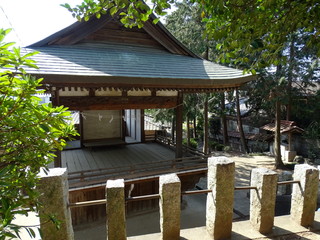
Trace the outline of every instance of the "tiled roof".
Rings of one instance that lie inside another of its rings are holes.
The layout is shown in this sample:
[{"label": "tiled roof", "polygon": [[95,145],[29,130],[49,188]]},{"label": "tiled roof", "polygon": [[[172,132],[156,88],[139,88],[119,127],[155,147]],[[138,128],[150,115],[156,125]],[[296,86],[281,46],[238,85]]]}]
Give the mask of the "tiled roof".
[{"label": "tiled roof", "polygon": [[[303,129],[298,127],[294,121],[281,120],[281,124],[280,129],[281,133],[296,132],[301,133],[305,131]],[[260,128],[269,131],[275,132],[275,123],[270,123],[263,126]]]},{"label": "tiled roof", "polygon": [[35,47],[23,50],[28,51],[39,51],[40,53],[32,57],[37,63],[39,70],[28,69],[29,73],[70,75],[99,76],[115,76],[132,77],[155,78],[194,79],[221,80],[234,79],[241,79],[245,82],[252,78],[251,74],[243,75],[242,70],[226,67],[201,59],[180,55],[170,53],[164,50],[154,48],[130,45],[89,43],[67,46],[59,46]]},{"label": "tiled roof", "polygon": [[[29,73],[34,74],[45,78],[44,83],[63,82],[70,83],[74,83],[123,84],[136,84],[142,86],[165,86],[175,88],[184,87],[197,89],[202,88],[212,89],[217,88],[230,88],[239,86],[256,78],[250,74],[243,75],[242,70],[230,68],[201,59],[183,55],[173,54],[165,50],[154,48],[133,45],[129,45],[106,43],[81,43],[81,44],[62,46],[56,45],[23,49],[25,52],[36,51],[40,53],[32,57],[40,69],[25,69]],[[61,80],[58,76],[74,76]]]}]

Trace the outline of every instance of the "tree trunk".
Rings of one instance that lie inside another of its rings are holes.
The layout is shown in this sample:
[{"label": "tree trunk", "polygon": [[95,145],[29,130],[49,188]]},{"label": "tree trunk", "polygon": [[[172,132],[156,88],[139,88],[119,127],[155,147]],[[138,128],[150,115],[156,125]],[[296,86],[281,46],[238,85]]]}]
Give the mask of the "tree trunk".
[{"label": "tree trunk", "polygon": [[294,69],[293,63],[294,65],[295,50],[294,45],[295,41],[295,37],[293,35],[291,40],[290,47],[290,54],[289,63],[288,74],[287,93],[288,101],[286,109],[287,110],[287,114],[286,119],[289,120],[291,119],[292,105],[292,90],[293,72],[293,67]]},{"label": "tree trunk", "polygon": [[[279,85],[275,90],[275,96],[274,96],[276,99],[275,105],[276,103],[275,110],[275,138],[274,142],[275,158],[275,166],[278,170],[278,168],[283,168],[284,166],[281,155],[281,107],[280,98],[279,100],[281,90]],[[282,65],[277,65],[276,72],[276,76],[279,80],[282,73]]]},{"label": "tree trunk", "polygon": [[175,117],[173,117],[172,120],[172,124],[171,133],[172,143],[176,142],[175,141]]},{"label": "tree trunk", "polygon": [[176,110],[176,158],[182,158],[183,154],[183,147],[182,143],[183,139],[183,93],[179,92],[178,95],[177,107],[175,108]]},{"label": "tree trunk", "polygon": [[225,111],[225,94],[224,91],[221,95],[221,113],[222,111],[221,117],[222,127],[223,143],[224,145],[228,145],[229,143],[228,138],[228,134],[227,123]]},{"label": "tree trunk", "polygon": [[237,115],[238,129],[239,127],[240,138],[243,152],[249,153],[249,150],[246,142],[244,133],[242,124],[242,120],[240,110],[239,93],[238,89],[237,91],[236,89],[236,103]]},{"label": "tree trunk", "polygon": [[206,93],[204,103],[204,128],[203,145],[203,152],[206,154],[208,154],[208,96]]},{"label": "tree trunk", "polygon": [[196,116],[194,116],[193,121],[193,130],[194,128],[193,132],[193,136],[196,140],[197,137],[197,133],[196,128],[197,127],[196,120]]},{"label": "tree trunk", "polygon": [[275,166],[277,169],[281,168],[285,167],[284,166],[281,155],[281,116],[281,108],[280,110],[281,105],[279,100],[277,98],[276,105],[275,124],[275,142],[274,146],[275,152]]}]

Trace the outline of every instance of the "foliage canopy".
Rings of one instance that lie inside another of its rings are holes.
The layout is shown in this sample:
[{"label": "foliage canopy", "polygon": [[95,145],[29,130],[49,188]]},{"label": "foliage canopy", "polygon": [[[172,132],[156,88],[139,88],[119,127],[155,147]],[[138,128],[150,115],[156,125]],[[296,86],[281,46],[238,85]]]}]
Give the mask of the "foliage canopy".
[{"label": "foliage canopy", "polygon": [[[247,1],[239,0],[231,0],[227,1],[221,0],[214,1],[208,0],[194,0],[202,9],[202,19],[206,26],[206,34],[209,39],[214,39],[216,43],[216,47],[221,53],[220,60],[227,61],[231,58],[235,58],[239,62],[250,62],[245,54],[238,54],[243,52],[247,53],[256,54],[256,61],[252,62],[251,67],[252,70],[259,68],[273,65],[277,65],[286,60],[278,57],[285,48],[288,38],[291,34],[299,31],[307,34],[306,46],[313,46],[317,51],[317,56],[320,57],[320,22],[317,20],[320,15],[320,5],[318,0],[300,1],[270,0],[251,0]],[[149,6],[144,2],[140,0],[85,0],[82,4],[72,7],[68,4],[63,5],[79,20],[83,19],[88,20],[92,15],[100,18],[102,14],[110,13],[113,16],[118,15],[122,23],[127,27],[131,27],[135,26],[142,27],[152,13],[161,16],[166,15],[166,10],[179,1],[173,0],[152,0]]]}]

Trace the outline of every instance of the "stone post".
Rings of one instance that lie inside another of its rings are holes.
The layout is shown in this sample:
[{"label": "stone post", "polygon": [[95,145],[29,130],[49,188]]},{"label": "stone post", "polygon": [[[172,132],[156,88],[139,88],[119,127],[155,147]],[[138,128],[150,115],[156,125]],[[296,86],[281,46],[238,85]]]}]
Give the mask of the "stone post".
[{"label": "stone post", "polygon": [[319,170],[307,164],[302,164],[300,165],[296,165],[294,171],[293,180],[300,181],[300,184],[294,184],[293,187],[291,205],[291,216],[292,220],[296,222],[302,226],[307,227],[311,226],[313,224],[317,202],[317,196],[319,180]]},{"label": "stone post", "polygon": [[106,186],[106,210],[107,218],[106,216],[107,222],[106,226],[107,232],[107,240],[124,240],[126,239],[125,204],[124,183],[124,179],[119,179],[117,180],[108,180]]},{"label": "stone post", "polygon": [[275,208],[276,197],[277,185],[277,181],[278,177],[276,172],[263,168],[252,169],[251,178],[251,186],[256,187],[256,189],[250,190],[250,221],[254,228],[264,235],[272,231],[273,226],[274,222]]},{"label": "stone post", "polygon": [[[74,240],[74,234],[72,226],[71,214],[70,209],[68,206],[68,199],[69,189],[67,175],[67,168],[54,168],[49,170],[48,175],[43,171],[39,174],[41,178],[39,184],[37,188],[40,193],[39,201],[42,203],[41,207],[39,211],[40,221],[40,226],[42,233],[42,240],[59,240],[63,239],[68,240]],[[50,216],[54,216],[55,218],[61,222],[59,230],[56,226],[50,219]]]},{"label": "stone post", "polygon": [[208,189],[212,189],[212,193],[208,193],[207,197],[206,214],[206,227],[209,234],[215,239],[226,239],[231,237],[232,227],[233,212],[234,190],[235,168],[235,163],[227,158],[225,157],[212,157],[208,159]]},{"label": "stone post", "polygon": [[181,182],[176,174],[169,174],[160,176],[159,181],[159,189],[160,199],[159,203],[160,211],[160,225],[162,236],[161,240],[176,240],[180,239],[180,217],[181,209],[180,211],[181,199]]}]

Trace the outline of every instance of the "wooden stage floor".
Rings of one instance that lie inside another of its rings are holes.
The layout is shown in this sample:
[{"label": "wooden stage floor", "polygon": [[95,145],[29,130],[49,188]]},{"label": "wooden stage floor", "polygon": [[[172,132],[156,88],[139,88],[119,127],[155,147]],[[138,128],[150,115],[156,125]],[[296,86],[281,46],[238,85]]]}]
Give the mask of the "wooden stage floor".
[{"label": "wooden stage floor", "polygon": [[156,143],[140,143],[136,144],[130,144],[113,146],[97,147],[93,148],[71,149],[62,151],[61,155],[62,167],[66,167],[68,171],[69,187],[74,188],[91,186],[104,183],[106,180],[119,178],[130,179],[156,175],[174,171],[176,165],[175,152],[166,146]]},{"label": "wooden stage floor", "polygon": [[155,162],[159,162],[165,160],[171,160],[175,158],[175,153],[170,149],[166,147],[156,143],[141,143],[139,144],[133,144],[114,146],[92,148],[87,148],[68,150],[64,150],[61,155],[62,161],[62,166],[67,168],[69,173],[84,171],[103,169],[127,167],[147,163]]},{"label": "wooden stage floor", "polygon": [[166,173],[183,171],[206,167],[206,158],[199,156],[191,156],[178,159],[175,158],[175,152],[167,146],[153,142],[147,143],[138,143],[122,145],[89,148],[67,149],[61,152],[62,167],[66,167],[68,171],[69,187],[74,188],[79,188],[102,184],[109,179],[113,179],[122,178],[127,180],[160,175]]}]

